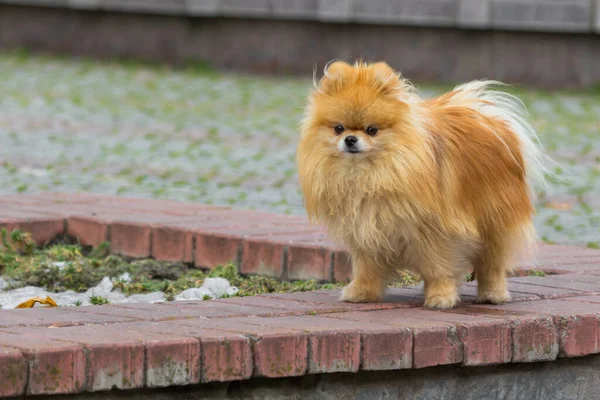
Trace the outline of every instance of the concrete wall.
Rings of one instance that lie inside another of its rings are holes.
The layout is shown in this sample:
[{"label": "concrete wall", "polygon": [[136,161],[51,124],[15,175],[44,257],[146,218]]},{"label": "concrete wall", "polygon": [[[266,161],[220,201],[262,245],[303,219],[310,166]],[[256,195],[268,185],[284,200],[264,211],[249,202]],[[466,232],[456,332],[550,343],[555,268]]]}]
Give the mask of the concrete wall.
[{"label": "concrete wall", "polygon": [[308,20],[326,22],[360,23],[488,29],[531,30],[553,32],[575,32],[600,33],[600,0],[0,0],[0,3],[10,4],[124,12],[134,12],[188,16],[253,18],[295,20]]},{"label": "concrete wall", "polygon": [[386,60],[412,79],[452,82],[483,77],[549,87],[584,87],[600,84],[600,0],[186,0],[0,0],[0,49],[25,47],[35,50],[104,58],[127,57],[176,63],[192,60],[208,61],[216,67],[247,72],[310,74],[315,61],[321,67],[332,58],[354,59],[359,57]]}]

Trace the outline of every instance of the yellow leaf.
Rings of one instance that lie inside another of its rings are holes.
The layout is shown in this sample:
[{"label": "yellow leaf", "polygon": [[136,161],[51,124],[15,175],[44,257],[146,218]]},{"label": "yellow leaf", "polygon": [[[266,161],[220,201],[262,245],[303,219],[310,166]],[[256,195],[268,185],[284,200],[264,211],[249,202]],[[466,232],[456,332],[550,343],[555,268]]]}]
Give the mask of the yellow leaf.
[{"label": "yellow leaf", "polygon": [[58,307],[54,300],[47,296],[45,299],[40,297],[36,297],[28,300],[18,305],[16,308],[32,308],[35,304],[36,303],[47,305],[47,307]]},{"label": "yellow leaf", "polygon": [[550,201],[552,202],[547,202],[545,205],[546,207],[558,210],[569,210],[572,208],[572,204],[563,202],[556,202]]}]

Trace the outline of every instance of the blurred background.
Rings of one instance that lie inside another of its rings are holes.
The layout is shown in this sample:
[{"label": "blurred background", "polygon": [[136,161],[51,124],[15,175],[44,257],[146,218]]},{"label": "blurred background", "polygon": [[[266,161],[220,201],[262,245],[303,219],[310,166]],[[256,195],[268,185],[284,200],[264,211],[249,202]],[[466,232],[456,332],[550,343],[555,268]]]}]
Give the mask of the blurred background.
[{"label": "blurred background", "polygon": [[465,80],[487,78],[498,79],[514,85],[511,90],[525,101],[544,147],[558,163],[546,189],[540,188],[536,224],[545,242],[575,243],[598,249],[600,242],[600,0],[11,0],[0,0],[0,193],[63,192],[88,192],[137,197],[171,199],[304,215],[295,166],[295,149],[304,100],[311,88],[313,66],[320,70],[333,57],[350,61],[360,57],[368,61],[385,60],[413,81],[428,98]]}]

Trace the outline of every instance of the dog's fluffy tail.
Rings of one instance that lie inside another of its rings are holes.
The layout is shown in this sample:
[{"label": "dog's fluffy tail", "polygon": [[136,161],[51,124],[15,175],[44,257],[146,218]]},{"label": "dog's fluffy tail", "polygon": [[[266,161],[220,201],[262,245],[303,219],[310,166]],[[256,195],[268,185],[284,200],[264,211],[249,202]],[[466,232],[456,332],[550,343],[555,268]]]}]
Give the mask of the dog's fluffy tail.
[{"label": "dog's fluffy tail", "polygon": [[517,97],[505,92],[491,89],[492,86],[505,85],[499,81],[472,81],[455,87],[450,103],[460,106],[464,106],[474,109],[486,117],[504,120],[515,134],[520,142],[528,181],[532,198],[535,198],[534,185],[545,186],[545,174],[550,173],[547,168],[549,160],[540,143],[534,128],[527,120],[528,114],[524,105]]},{"label": "dog's fluffy tail", "polygon": [[[453,92],[452,97],[449,101],[457,106],[470,107],[486,117],[505,121],[514,133],[519,141],[525,166],[525,171],[531,200],[535,202],[536,196],[535,187],[545,187],[545,174],[553,174],[547,169],[551,161],[544,151],[533,127],[528,121],[528,114],[524,105],[517,97],[505,92],[493,89],[490,87],[505,85],[497,81],[472,81],[456,87]],[[533,224],[529,221],[519,226],[511,235],[514,242],[515,258],[524,259],[535,257],[535,250],[537,238]],[[511,151],[507,145],[507,151]]]}]

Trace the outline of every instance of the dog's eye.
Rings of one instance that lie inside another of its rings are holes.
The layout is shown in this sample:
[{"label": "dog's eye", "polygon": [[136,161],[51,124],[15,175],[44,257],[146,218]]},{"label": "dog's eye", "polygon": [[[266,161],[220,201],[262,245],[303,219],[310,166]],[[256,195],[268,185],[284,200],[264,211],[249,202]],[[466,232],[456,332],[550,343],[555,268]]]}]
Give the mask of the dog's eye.
[{"label": "dog's eye", "polygon": [[336,125],[334,128],[335,133],[337,134],[341,134],[345,129],[343,125]]},{"label": "dog's eye", "polygon": [[366,128],[366,133],[371,136],[373,136],[377,134],[378,130],[376,127],[370,126]]}]

